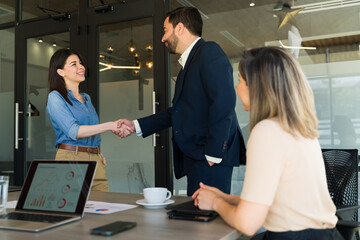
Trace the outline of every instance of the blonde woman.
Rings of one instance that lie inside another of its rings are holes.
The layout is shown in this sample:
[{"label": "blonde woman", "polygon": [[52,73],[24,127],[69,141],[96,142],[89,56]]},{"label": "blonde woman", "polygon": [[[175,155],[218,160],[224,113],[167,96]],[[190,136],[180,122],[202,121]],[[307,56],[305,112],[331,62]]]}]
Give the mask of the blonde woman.
[{"label": "blonde woman", "polygon": [[239,65],[239,83],[237,87],[237,93],[243,104],[244,110],[250,111],[250,135],[247,147],[247,160],[245,178],[241,196],[237,196],[226,194],[217,189],[200,183],[200,187],[194,194],[195,202],[201,209],[216,210],[228,224],[247,235],[254,235],[262,225],[267,230],[261,239],[343,239],[335,227],[337,220],[335,214],[336,208],[331,199],[327,186],[325,169],[320,145],[318,141],[317,120],[315,110],[313,93],[299,64],[283,49],[272,47],[265,47],[243,52],[243,57]]}]

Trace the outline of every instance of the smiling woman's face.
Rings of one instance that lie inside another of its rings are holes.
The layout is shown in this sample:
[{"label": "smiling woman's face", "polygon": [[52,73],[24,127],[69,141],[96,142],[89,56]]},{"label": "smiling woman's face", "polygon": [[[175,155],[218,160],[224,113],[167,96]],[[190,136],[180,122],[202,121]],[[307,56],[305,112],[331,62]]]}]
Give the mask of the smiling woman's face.
[{"label": "smiling woman's face", "polygon": [[68,57],[66,61],[63,69],[59,69],[57,70],[58,74],[64,78],[64,80],[76,82],[81,82],[85,80],[85,68],[79,58],[76,54],[73,54]]}]

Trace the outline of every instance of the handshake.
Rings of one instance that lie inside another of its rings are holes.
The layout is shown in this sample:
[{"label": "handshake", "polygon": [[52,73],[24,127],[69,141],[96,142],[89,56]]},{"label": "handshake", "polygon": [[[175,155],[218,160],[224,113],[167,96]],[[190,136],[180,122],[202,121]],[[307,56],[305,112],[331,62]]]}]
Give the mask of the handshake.
[{"label": "handshake", "polygon": [[134,122],[126,119],[121,119],[111,123],[113,124],[112,132],[116,135],[120,136],[121,138],[125,138],[129,136],[133,133],[135,132],[135,127]]}]

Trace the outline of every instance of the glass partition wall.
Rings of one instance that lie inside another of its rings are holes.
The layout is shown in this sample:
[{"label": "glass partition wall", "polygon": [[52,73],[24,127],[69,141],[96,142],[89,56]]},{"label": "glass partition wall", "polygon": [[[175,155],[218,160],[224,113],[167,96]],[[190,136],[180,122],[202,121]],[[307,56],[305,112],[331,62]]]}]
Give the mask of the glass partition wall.
[{"label": "glass partition wall", "polygon": [[0,24],[5,23],[11,22],[15,21],[15,1],[11,0],[1,0],[0,3]]},{"label": "glass partition wall", "polygon": [[[152,18],[146,18],[133,21],[129,21],[101,26],[99,30],[99,71],[100,91],[99,95],[100,109],[100,122],[112,121],[122,118],[133,120],[153,113],[153,101],[152,97],[154,89],[153,60],[153,29]],[[109,186],[111,191],[137,193],[141,193],[143,188],[153,186],[155,182],[154,172],[154,151],[153,140],[151,137],[145,138],[139,137],[134,134],[125,139],[122,139],[109,132],[102,135],[102,152],[106,156],[108,164],[107,175],[109,179]]]},{"label": "glass partition wall", "polygon": [[15,37],[14,32],[14,28],[9,28],[11,29],[0,30],[0,100],[0,148],[0,175],[8,175],[10,178],[10,184],[13,184],[14,170],[14,158],[12,149],[14,145],[14,110],[13,106],[14,96],[14,65],[15,67],[14,58],[14,49],[15,45],[14,43]]},{"label": "glass partition wall", "polygon": [[[267,0],[252,0],[248,1],[224,0],[220,2],[215,0],[170,0],[170,8],[174,9],[181,6],[194,6],[200,10],[203,20],[203,38],[207,41],[215,41],[223,48],[233,66],[234,88],[238,82],[238,65],[242,49],[266,46],[278,46],[286,48],[296,57],[301,64],[307,76],[315,95],[315,100],[317,115],[319,119],[320,143],[323,148],[360,148],[360,106],[359,102],[360,88],[360,46],[360,26],[359,21],[360,1],[351,1],[299,0],[287,1]],[[238,98],[236,108],[237,116],[247,142],[249,134],[248,124],[249,120],[249,114],[243,110],[241,102]],[[244,167],[234,169],[232,188],[232,193],[240,195],[244,173]],[[176,79],[179,67],[177,60],[178,56],[171,57],[172,79]],[[175,191],[181,195],[186,188],[185,181],[174,180]],[[295,17],[290,20],[285,17],[292,13]]]}]

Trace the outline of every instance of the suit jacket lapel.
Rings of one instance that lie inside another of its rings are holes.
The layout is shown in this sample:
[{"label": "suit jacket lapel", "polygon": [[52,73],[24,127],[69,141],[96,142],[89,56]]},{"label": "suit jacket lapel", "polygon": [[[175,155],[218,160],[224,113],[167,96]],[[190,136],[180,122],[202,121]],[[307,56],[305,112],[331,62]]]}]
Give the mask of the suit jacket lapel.
[{"label": "suit jacket lapel", "polygon": [[184,71],[185,70],[181,69],[177,77],[177,79],[175,85],[175,89],[173,101],[173,105],[175,105],[175,104],[178,99],[180,95],[180,91],[181,93],[184,77]]},{"label": "suit jacket lapel", "polygon": [[192,60],[194,55],[198,49],[205,41],[203,39],[199,39],[192,49],[187,59],[184,69],[181,69],[178,75],[175,86],[175,91],[173,100],[173,104],[174,106],[181,94],[183,86],[183,84],[185,80],[186,73]]}]

